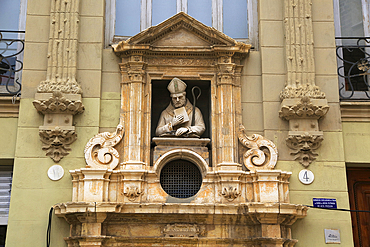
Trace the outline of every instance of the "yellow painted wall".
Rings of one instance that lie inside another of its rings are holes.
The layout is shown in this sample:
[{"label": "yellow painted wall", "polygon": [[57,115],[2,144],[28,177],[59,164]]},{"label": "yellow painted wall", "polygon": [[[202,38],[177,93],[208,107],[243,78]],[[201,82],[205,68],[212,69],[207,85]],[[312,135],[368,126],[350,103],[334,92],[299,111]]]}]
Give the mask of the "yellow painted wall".
[{"label": "yellow painted wall", "polygon": [[[51,181],[46,175],[48,168],[55,163],[41,150],[37,128],[43,123],[43,116],[38,113],[32,105],[37,85],[46,78],[50,1],[38,0],[29,0],[26,33],[26,45],[24,63],[22,96],[19,119],[0,119],[0,128],[5,130],[10,142],[0,149],[0,158],[15,158],[13,184],[7,241],[6,247],[45,246],[48,212],[53,204],[71,201],[72,185],[68,170],[80,168],[85,165],[83,150],[88,140],[100,131],[112,131],[118,123],[120,108],[120,85],[119,58],[115,56],[110,48],[104,49],[104,0],[81,0],[80,13],[81,13],[77,77],[83,88],[83,103],[86,109],[84,113],[73,117],[78,139],[71,146],[72,150],[70,154],[61,160],[60,164],[66,173],[60,181]],[[369,159],[363,145],[356,150],[353,145],[360,139],[362,144],[369,142],[366,133],[370,134],[370,129],[364,123],[343,123],[343,132],[340,120],[339,103],[337,83],[332,0],[313,0],[312,11],[315,44],[314,49],[316,68],[316,83],[326,95],[330,106],[329,114],[319,123],[324,133],[324,140],[317,159],[309,168],[315,175],[315,181],[310,185],[303,185],[298,180],[298,173],[303,167],[293,159],[285,143],[288,132],[288,122],[278,117],[280,106],[279,93],[283,90],[286,79],[286,66],[284,37],[283,0],[259,0],[259,42],[258,49],[252,50],[244,62],[244,69],[242,73],[242,94],[243,122],[248,134],[259,133],[276,143],[279,151],[279,159],[276,169],[291,171],[290,188],[291,203],[312,205],[312,197],[337,198],[338,208],[349,208],[345,172],[345,162],[364,162]],[[340,229],[342,244],[336,246],[352,247],[352,233],[349,213],[310,209],[306,218],[298,221],[293,226],[293,238],[298,239],[297,247],[326,246],[324,238],[324,228]],[[52,228],[51,242],[53,247],[66,246],[63,238],[69,235],[68,223],[54,216]]]},{"label": "yellow painted wall", "polygon": [[0,128],[2,133],[2,137],[4,141],[0,142],[0,159],[13,159],[14,157],[16,142],[17,134],[18,118],[0,118]]},{"label": "yellow painted wall", "polygon": [[370,144],[370,122],[343,122],[343,135],[345,151],[345,161],[348,163],[361,163],[370,164],[370,154],[369,150]]}]

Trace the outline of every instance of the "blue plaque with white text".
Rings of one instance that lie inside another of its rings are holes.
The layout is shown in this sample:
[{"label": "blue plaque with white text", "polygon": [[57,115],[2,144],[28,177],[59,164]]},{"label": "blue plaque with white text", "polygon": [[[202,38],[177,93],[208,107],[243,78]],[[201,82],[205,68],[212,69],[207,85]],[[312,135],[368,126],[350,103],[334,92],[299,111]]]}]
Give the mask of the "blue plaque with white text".
[{"label": "blue plaque with white text", "polygon": [[337,209],[337,204],[336,199],[322,198],[313,198],[313,206],[316,208],[322,208]]}]

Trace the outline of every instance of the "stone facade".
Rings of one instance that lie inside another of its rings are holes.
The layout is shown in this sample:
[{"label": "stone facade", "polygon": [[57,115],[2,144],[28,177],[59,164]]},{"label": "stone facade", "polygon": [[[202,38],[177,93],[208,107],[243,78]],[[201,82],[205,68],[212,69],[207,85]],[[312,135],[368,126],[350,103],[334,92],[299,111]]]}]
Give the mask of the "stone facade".
[{"label": "stone facade", "polygon": [[[346,163],[368,164],[367,151],[354,145],[360,140],[366,146],[368,125],[361,112],[367,111],[366,102],[339,104],[332,7],[332,0],[295,1],[291,0],[261,0],[256,2],[258,11],[258,43],[239,42],[181,12],[158,25],[149,28],[128,39],[109,46],[104,43],[104,28],[107,15],[105,5],[110,1],[94,0],[48,1],[28,0],[25,55],[19,115],[15,106],[0,109],[0,122],[7,142],[0,145],[0,162],[14,160],[14,174],[6,246],[44,246],[49,208],[53,207],[55,216],[51,225],[51,243],[58,246],[325,246],[324,229],[340,229],[342,246],[353,246],[350,215],[345,212],[322,211],[304,206],[312,204],[312,198],[335,198],[339,208],[349,208],[346,180]],[[152,126],[158,124],[153,116],[163,110],[153,104],[154,92],[160,92],[161,83],[167,83],[174,77],[207,88],[208,112],[204,111],[207,133],[199,139],[164,138],[154,137]],[[169,195],[161,186],[161,173],[166,164],[177,160],[184,160],[194,164],[199,171],[202,182],[198,193],[188,198],[177,198]],[[299,181],[297,174],[306,167],[316,175],[313,183],[307,186]],[[63,168],[65,175],[55,182],[47,177],[47,170],[56,163]],[[60,46],[65,47],[62,53],[57,52]]]}]

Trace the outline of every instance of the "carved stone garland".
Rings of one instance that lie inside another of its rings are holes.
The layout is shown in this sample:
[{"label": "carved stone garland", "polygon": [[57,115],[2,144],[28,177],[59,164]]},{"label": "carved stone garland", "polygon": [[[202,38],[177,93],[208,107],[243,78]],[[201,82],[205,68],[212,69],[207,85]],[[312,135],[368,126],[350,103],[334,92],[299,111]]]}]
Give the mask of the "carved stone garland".
[{"label": "carved stone garland", "polygon": [[318,120],[326,114],[329,108],[323,92],[321,92],[319,87],[315,85],[315,69],[313,49],[312,10],[311,11],[312,1],[304,1],[284,0],[285,18],[284,17],[285,27],[287,74],[287,81],[284,89],[280,94],[281,104],[280,117],[289,121],[289,136],[286,140],[287,146],[294,150],[290,155],[294,155],[294,159],[307,168],[316,158],[318,154],[313,151],[320,147],[323,137],[323,132],[319,131]]},{"label": "carved stone garland", "polygon": [[48,63],[46,80],[41,82],[37,89],[37,93],[33,103],[37,111],[45,115],[44,120],[44,125],[39,127],[41,141],[43,142],[42,150],[46,151],[46,155],[53,159],[54,162],[59,162],[62,158],[68,154],[70,150],[69,145],[78,138],[73,125],[72,127],[73,115],[82,113],[84,110],[81,100],[82,90],[76,79],[77,65],[77,51],[79,24],[79,12],[80,0],[61,1],[55,0],[51,0],[50,29],[48,51]]}]

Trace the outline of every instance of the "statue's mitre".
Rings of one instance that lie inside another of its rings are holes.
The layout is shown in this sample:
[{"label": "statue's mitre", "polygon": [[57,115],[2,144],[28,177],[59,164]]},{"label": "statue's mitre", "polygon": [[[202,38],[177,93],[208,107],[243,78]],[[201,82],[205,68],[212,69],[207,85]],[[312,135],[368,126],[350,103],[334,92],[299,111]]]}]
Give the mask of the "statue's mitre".
[{"label": "statue's mitre", "polygon": [[172,95],[181,93],[185,92],[187,86],[186,83],[181,80],[177,78],[173,78],[169,84],[167,88],[171,94]]}]

